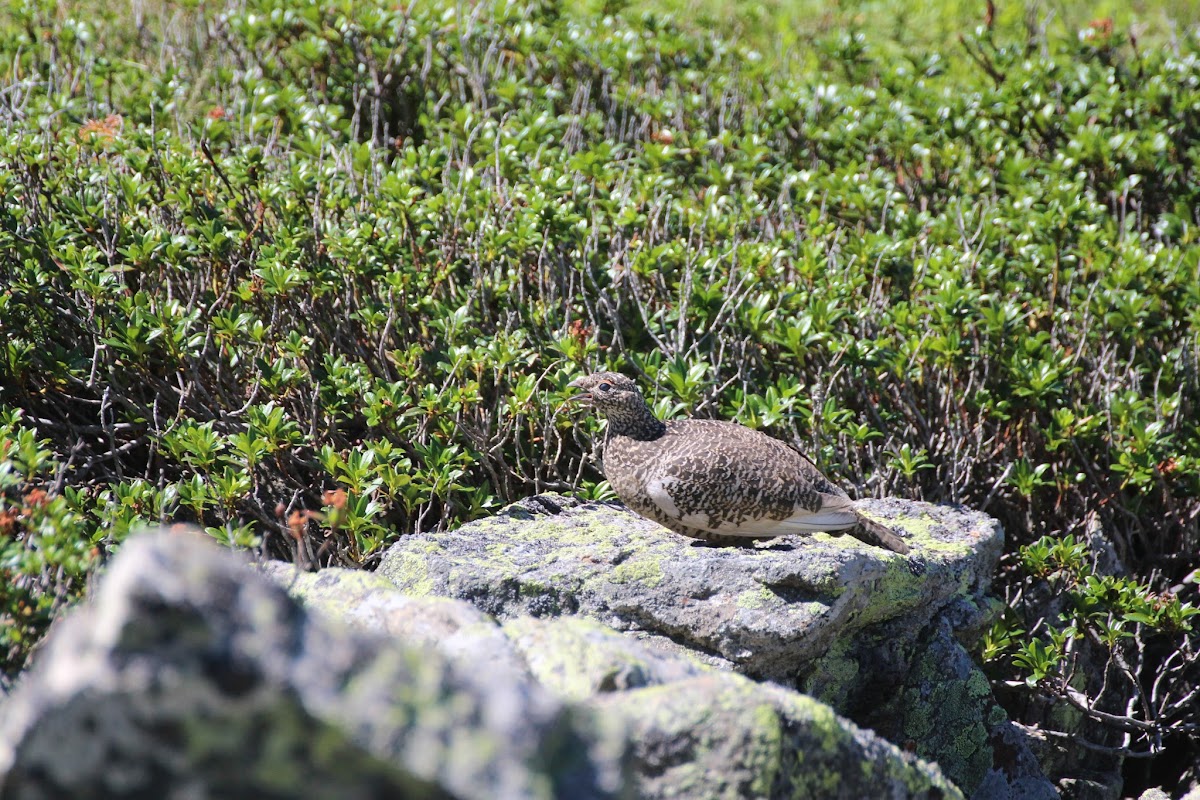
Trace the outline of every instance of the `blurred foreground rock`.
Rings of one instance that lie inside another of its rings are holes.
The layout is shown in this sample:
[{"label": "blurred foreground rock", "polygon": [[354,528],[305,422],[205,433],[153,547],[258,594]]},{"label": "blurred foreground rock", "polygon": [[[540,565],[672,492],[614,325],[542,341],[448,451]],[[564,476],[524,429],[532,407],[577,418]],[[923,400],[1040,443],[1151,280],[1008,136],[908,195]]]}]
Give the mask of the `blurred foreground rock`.
[{"label": "blurred foreground rock", "polygon": [[139,798],[527,798],[624,796],[624,735],[582,709],[569,708],[523,675],[500,664],[456,662],[431,649],[351,632],[305,612],[297,603],[234,556],[194,533],[143,536],[126,543],[103,578],[93,601],[64,620],[0,712],[0,798]]}]

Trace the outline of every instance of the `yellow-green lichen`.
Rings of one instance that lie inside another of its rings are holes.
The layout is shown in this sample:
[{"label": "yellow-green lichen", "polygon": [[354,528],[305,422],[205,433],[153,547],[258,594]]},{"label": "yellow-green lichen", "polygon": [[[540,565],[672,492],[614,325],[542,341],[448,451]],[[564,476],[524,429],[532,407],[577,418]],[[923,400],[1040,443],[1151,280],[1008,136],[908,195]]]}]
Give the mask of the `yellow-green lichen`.
[{"label": "yellow-green lichen", "polygon": [[898,713],[904,738],[918,743],[918,753],[936,760],[946,771],[948,776],[968,792],[974,790],[992,766],[993,755],[987,725],[990,718],[989,708],[994,704],[986,677],[975,666],[969,666],[969,673],[962,677],[951,664],[955,654],[946,649],[959,647],[954,642],[937,642],[915,662],[906,688],[897,694],[889,706]]},{"label": "yellow-green lichen", "polygon": [[646,782],[643,793],[655,796],[696,796],[720,800],[744,797],[787,796],[798,798],[845,796],[878,796],[884,787],[911,786],[911,795],[920,795],[936,785],[946,797],[961,798],[948,783],[935,776],[928,767],[907,763],[900,751],[883,743],[883,751],[864,748],[849,724],[839,718],[830,707],[807,696],[780,688],[761,685],[739,676],[725,674],[689,680],[615,696],[606,707],[623,716],[631,728],[634,743],[646,743],[655,754],[659,742],[668,742],[675,757],[640,778]]},{"label": "yellow-green lichen", "polygon": [[975,545],[970,542],[958,541],[943,541],[932,536],[933,530],[941,524],[926,512],[918,516],[887,519],[877,518],[865,513],[865,516],[892,527],[901,529],[909,535],[909,542],[923,552],[943,553],[949,555],[965,555],[974,551]]},{"label": "yellow-green lichen", "polygon": [[661,583],[663,576],[661,565],[657,560],[647,554],[641,557],[623,562],[615,567],[611,572],[610,579],[613,583],[637,583],[652,588]]},{"label": "yellow-green lichen", "polygon": [[967,689],[970,695],[977,699],[991,697],[991,689],[988,680],[981,670],[973,670],[967,680]]},{"label": "yellow-green lichen", "polygon": [[500,541],[488,545],[485,549],[489,563],[493,564],[500,563],[507,565],[514,564],[511,557],[512,547],[508,542]]},{"label": "yellow-green lichen", "polygon": [[560,618],[549,622],[527,618],[518,618],[507,622],[501,628],[522,654],[531,671],[541,684],[563,699],[578,702],[601,693],[639,687],[653,680],[651,667],[631,647],[626,639],[599,623],[580,618]]},{"label": "yellow-green lichen", "polygon": [[773,704],[761,703],[752,710],[753,730],[759,746],[752,755],[752,772],[755,776],[751,786],[752,796],[761,797],[769,796],[779,774],[784,748],[784,731],[782,719]]},{"label": "yellow-green lichen", "polygon": [[868,598],[870,602],[869,608],[882,611],[882,618],[894,617],[901,610],[913,607],[923,599],[927,581],[922,576],[914,574],[909,563],[904,560],[887,560],[885,575],[876,590],[869,593]]},{"label": "yellow-green lichen", "polygon": [[849,655],[850,644],[843,639],[835,642],[826,654],[816,661],[804,683],[804,692],[820,701],[834,707],[843,707],[847,699],[857,687],[860,669],[858,661]]},{"label": "yellow-green lichen", "polygon": [[806,695],[790,694],[779,699],[782,715],[794,721],[801,721],[814,745],[806,748],[808,752],[796,752],[787,781],[792,798],[802,798],[838,796],[843,777],[834,765],[839,764],[838,753],[846,748],[852,737],[830,707]]},{"label": "yellow-green lichen", "polygon": [[[506,529],[502,540],[493,549],[489,546],[489,553],[504,559],[510,559],[509,553],[514,546],[527,545],[538,549],[546,548],[550,551],[546,556],[548,561],[570,558],[604,561],[614,559],[625,531],[617,525],[606,521],[598,515],[578,519],[578,524],[566,524],[555,519],[537,520],[524,525],[512,526]],[[635,542],[638,549],[642,549],[643,543]]]},{"label": "yellow-green lichen", "polygon": [[778,595],[765,586],[759,586],[758,588],[745,591],[738,594],[736,599],[736,603],[739,608],[751,610],[761,609],[767,607],[778,599]]},{"label": "yellow-green lichen", "polygon": [[842,741],[848,738],[848,734],[833,709],[829,706],[812,698],[801,696],[804,702],[795,704],[799,708],[804,708],[804,715],[809,721],[812,730],[819,731],[821,748],[827,754],[831,755],[837,752]]},{"label": "yellow-green lichen", "polygon": [[435,594],[435,584],[428,571],[428,559],[418,554],[406,551],[400,551],[389,558],[388,568],[385,577],[392,581],[397,587],[407,594],[414,596],[426,596]]}]

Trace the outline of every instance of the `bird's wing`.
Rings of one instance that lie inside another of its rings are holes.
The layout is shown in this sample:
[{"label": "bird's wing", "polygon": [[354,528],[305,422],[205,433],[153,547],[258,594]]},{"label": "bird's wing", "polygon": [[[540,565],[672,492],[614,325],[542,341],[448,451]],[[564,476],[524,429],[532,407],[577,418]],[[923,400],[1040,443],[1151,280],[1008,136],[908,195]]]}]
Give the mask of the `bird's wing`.
[{"label": "bird's wing", "polygon": [[662,513],[671,518],[682,519],[681,513],[670,492],[671,486],[678,482],[670,478],[663,478],[659,477],[648,481],[645,488],[646,495],[649,499]]},{"label": "bird's wing", "polygon": [[782,462],[787,465],[779,467],[784,469],[795,468],[798,474],[811,483],[819,492],[845,498],[849,503],[849,497],[841,487],[831,481],[823,474],[812,460],[794,443],[779,440],[787,449],[789,455],[793,456],[793,460]]},{"label": "bird's wing", "polygon": [[675,480],[659,479],[647,483],[646,495],[662,514],[684,526],[722,535],[751,537],[776,536],[823,531],[837,531],[847,529],[857,525],[857,517],[849,499],[838,495],[820,493],[820,506],[814,510],[797,506],[791,515],[782,519],[768,516],[749,517],[731,514],[729,519],[706,513],[681,513],[678,503],[671,493]]}]

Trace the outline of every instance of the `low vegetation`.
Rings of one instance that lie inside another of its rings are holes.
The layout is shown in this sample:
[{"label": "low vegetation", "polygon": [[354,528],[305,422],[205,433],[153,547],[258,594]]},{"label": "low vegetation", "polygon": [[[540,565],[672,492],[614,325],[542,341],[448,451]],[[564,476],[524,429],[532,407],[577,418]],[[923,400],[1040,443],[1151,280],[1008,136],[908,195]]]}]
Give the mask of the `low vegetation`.
[{"label": "low vegetation", "polygon": [[[819,32],[766,55],[633,8],[568,11],[557,2],[409,3],[246,0],[223,9],[188,2],[112,7],[32,1],[7,3],[0,27],[0,489],[0,662],[11,679],[54,617],[136,525],[196,521],[221,542],[310,565],[372,565],[388,542],[411,531],[456,525],[546,488],[608,496],[590,453],[594,426],[563,409],[568,380],[603,363],[640,378],[664,415],[723,416],[796,441],[858,495],[894,494],[972,505],[1003,520],[1011,547],[1000,582],[1013,610],[986,638],[983,653],[1015,716],[1031,700],[1080,706],[1099,725],[1081,745],[1123,756],[1178,752],[1171,780],[1196,752],[1194,572],[1200,564],[1200,377],[1200,37],[1183,27],[1141,45],[1104,18],[1062,36],[1037,25],[966,28],[950,55],[939,41],[914,46],[851,27]],[[1086,639],[1094,668],[1112,681],[1080,682],[1076,659]]]}]

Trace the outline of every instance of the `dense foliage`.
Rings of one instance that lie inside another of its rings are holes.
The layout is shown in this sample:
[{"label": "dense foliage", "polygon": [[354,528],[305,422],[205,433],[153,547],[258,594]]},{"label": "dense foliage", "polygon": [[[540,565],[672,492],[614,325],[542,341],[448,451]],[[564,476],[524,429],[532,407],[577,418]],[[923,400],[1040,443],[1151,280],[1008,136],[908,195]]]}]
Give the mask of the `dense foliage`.
[{"label": "dense foliage", "polygon": [[[938,55],[880,61],[865,35],[833,34],[804,54],[818,69],[794,70],[648,14],[574,18],[553,2],[477,4],[247,0],[222,10],[165,5],[160,13],[9,2],[0,32],[0,548],[0,659],[11,677],[60,607],[136,524],[199,520],[217,540],[310,564],[367,565],[402,533],[453,525],[545,488],[607,494],[590,452],[595,427],[563,409],[567,381],[603,363],[639,376],[662,413],[730,417],[798,442],[859,495],[900,494],[978,506],[1004,521],[1013,553],[1049,533],[1111,544],[1135,596],[1166,592],[1198,566],[1200,345],[1200,39],[1182,35],[1172,47],[1132,48],[1105,23],[1068,38],[1003,39],[983,28],[964,40],[972,69],[947,71]],[[986,641],[997,679],[1080,703],[1064,660],[1083,629],[1025,602],[1027,582],[1048,576],[1024,554],[1001,579],[1026,619],[1010,619]],[[1165,674],[1151,657],[1133,683],[1195,672],[1187,605],[1195,586],[1184,582],[1167,623],[1118,604],[1103,607],[1187,658]],[[1134,708],[1136,736],[1098,746],[1157,754],[1172,731],[1190,741],[1199,718],[1152,719]],[[1071,590],[1089,583],[1076,560],[1060,560]],[[1127,637],[1113,636],[1100,659],[1114,669]]]}]

